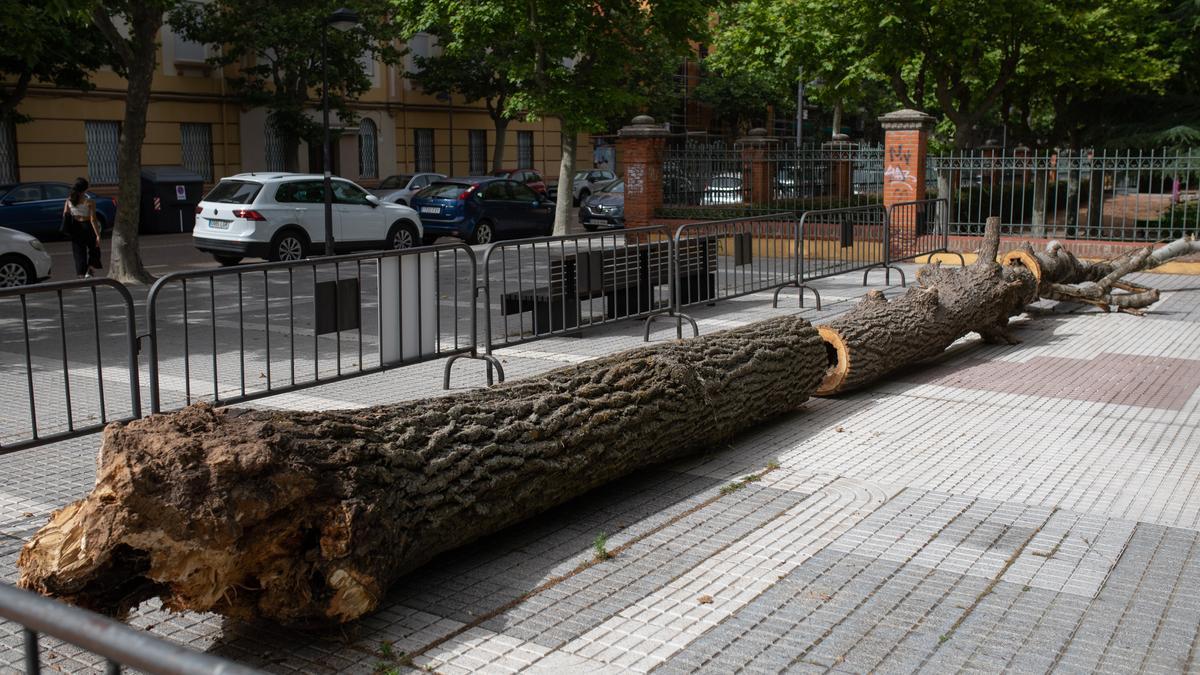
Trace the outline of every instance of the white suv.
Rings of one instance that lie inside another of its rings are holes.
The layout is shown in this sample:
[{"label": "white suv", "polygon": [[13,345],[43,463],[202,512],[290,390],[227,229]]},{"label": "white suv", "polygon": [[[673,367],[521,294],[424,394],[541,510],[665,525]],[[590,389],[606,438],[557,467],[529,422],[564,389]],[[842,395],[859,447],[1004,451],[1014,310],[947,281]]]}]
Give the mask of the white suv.
[{"label": "white suv", "polygon": [[[193,240],[197,249],[210,253],[221,265],[233,265],[248,256],[265,258],[272,261],[302,259],[312,251],[323,251],[325,241],[323,176],[315,174],[273,173],[245,173],[222,179],[197,206]],[[416,212],[406,206],[382,202],[359,186],[345,179],[332,178],[332,222],[336,252],[370,249],[403,249],[419,245],[423,236],[423,226]]]}]

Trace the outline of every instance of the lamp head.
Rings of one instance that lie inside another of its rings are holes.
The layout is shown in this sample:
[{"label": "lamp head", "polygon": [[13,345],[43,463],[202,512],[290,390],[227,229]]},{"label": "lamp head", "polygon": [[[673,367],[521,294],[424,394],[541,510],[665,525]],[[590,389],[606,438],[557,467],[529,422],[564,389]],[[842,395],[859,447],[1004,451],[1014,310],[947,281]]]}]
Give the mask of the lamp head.
[{"label": "lamp head", "polygon": [[349,30],[360,23],[358,15],[354,10],[343,7],[332,12],[326,20],[326,24],[340,31],[344,32]]}]

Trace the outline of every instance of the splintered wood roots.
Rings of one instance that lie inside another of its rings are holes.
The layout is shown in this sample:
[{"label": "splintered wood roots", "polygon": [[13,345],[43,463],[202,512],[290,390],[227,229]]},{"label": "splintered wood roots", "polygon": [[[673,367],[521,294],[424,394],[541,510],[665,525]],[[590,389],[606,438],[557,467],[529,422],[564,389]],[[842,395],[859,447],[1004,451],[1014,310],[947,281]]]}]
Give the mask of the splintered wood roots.
[{"label": "splintered wood roots", "polygon": [[813,393],[825,369],[826,351],[816,329],[798,317],[783,317],[724,332],[635,350],[483,390],[362,410],[310,412],[247,411],[199,406],[106,428],[93,492],[56,513],[19,554],[20,586],[119,617],[155,595],[170,609],[212,612],[245,619],[265,618],[287,624],[347,622],[375,609],[392,581],[441,553],[513,524],[642,467],[718,446],[735,434],[798,408]]}]

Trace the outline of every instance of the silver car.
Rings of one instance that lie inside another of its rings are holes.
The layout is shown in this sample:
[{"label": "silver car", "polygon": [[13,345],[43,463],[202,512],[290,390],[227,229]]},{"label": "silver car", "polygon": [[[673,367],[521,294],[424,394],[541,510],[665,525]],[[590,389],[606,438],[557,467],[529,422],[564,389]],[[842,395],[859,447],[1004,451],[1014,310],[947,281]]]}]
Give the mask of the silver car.
[{"label": "silver car", "polygon": [[444,179],[446,175],[435,173],[417,173],[415,174],[403,174],[389,176],[383,180],[377,188],[370,190],[370,192],[385,202],[408,205],[413,195],[420,190],[436,181]]},{"label": "silver car", "polygon": [[713,175],[709,180],[705,188],[701,201],[701,205],[731,205],[743,203],[743,191],[744,187],[741,172],[725,172]]},{"label": "silver car", "polygon": [[594,170],[578,171],[572,177],[572,188],[573,200],[578,204],[586,201],[588,196],[596,192],[602,187],[616,179],[615,175],[612,171],[601,169],[592,169]]}]

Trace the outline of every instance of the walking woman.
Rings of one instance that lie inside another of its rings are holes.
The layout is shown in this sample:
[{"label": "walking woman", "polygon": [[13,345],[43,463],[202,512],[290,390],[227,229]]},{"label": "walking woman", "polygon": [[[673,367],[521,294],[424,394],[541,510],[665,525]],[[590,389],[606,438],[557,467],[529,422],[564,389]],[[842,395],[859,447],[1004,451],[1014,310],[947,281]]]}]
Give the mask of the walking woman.
[{"label": "walking woman", "polygon": [[95,202],[87,196],[88,182],[83,178],[76,178],[64,207],[64,222],[70,217],[65,233],[71,238],[76,273],[79,278],[92,277],[94,271],[102,267],[100,247],[101,232],[96,214]]}]

